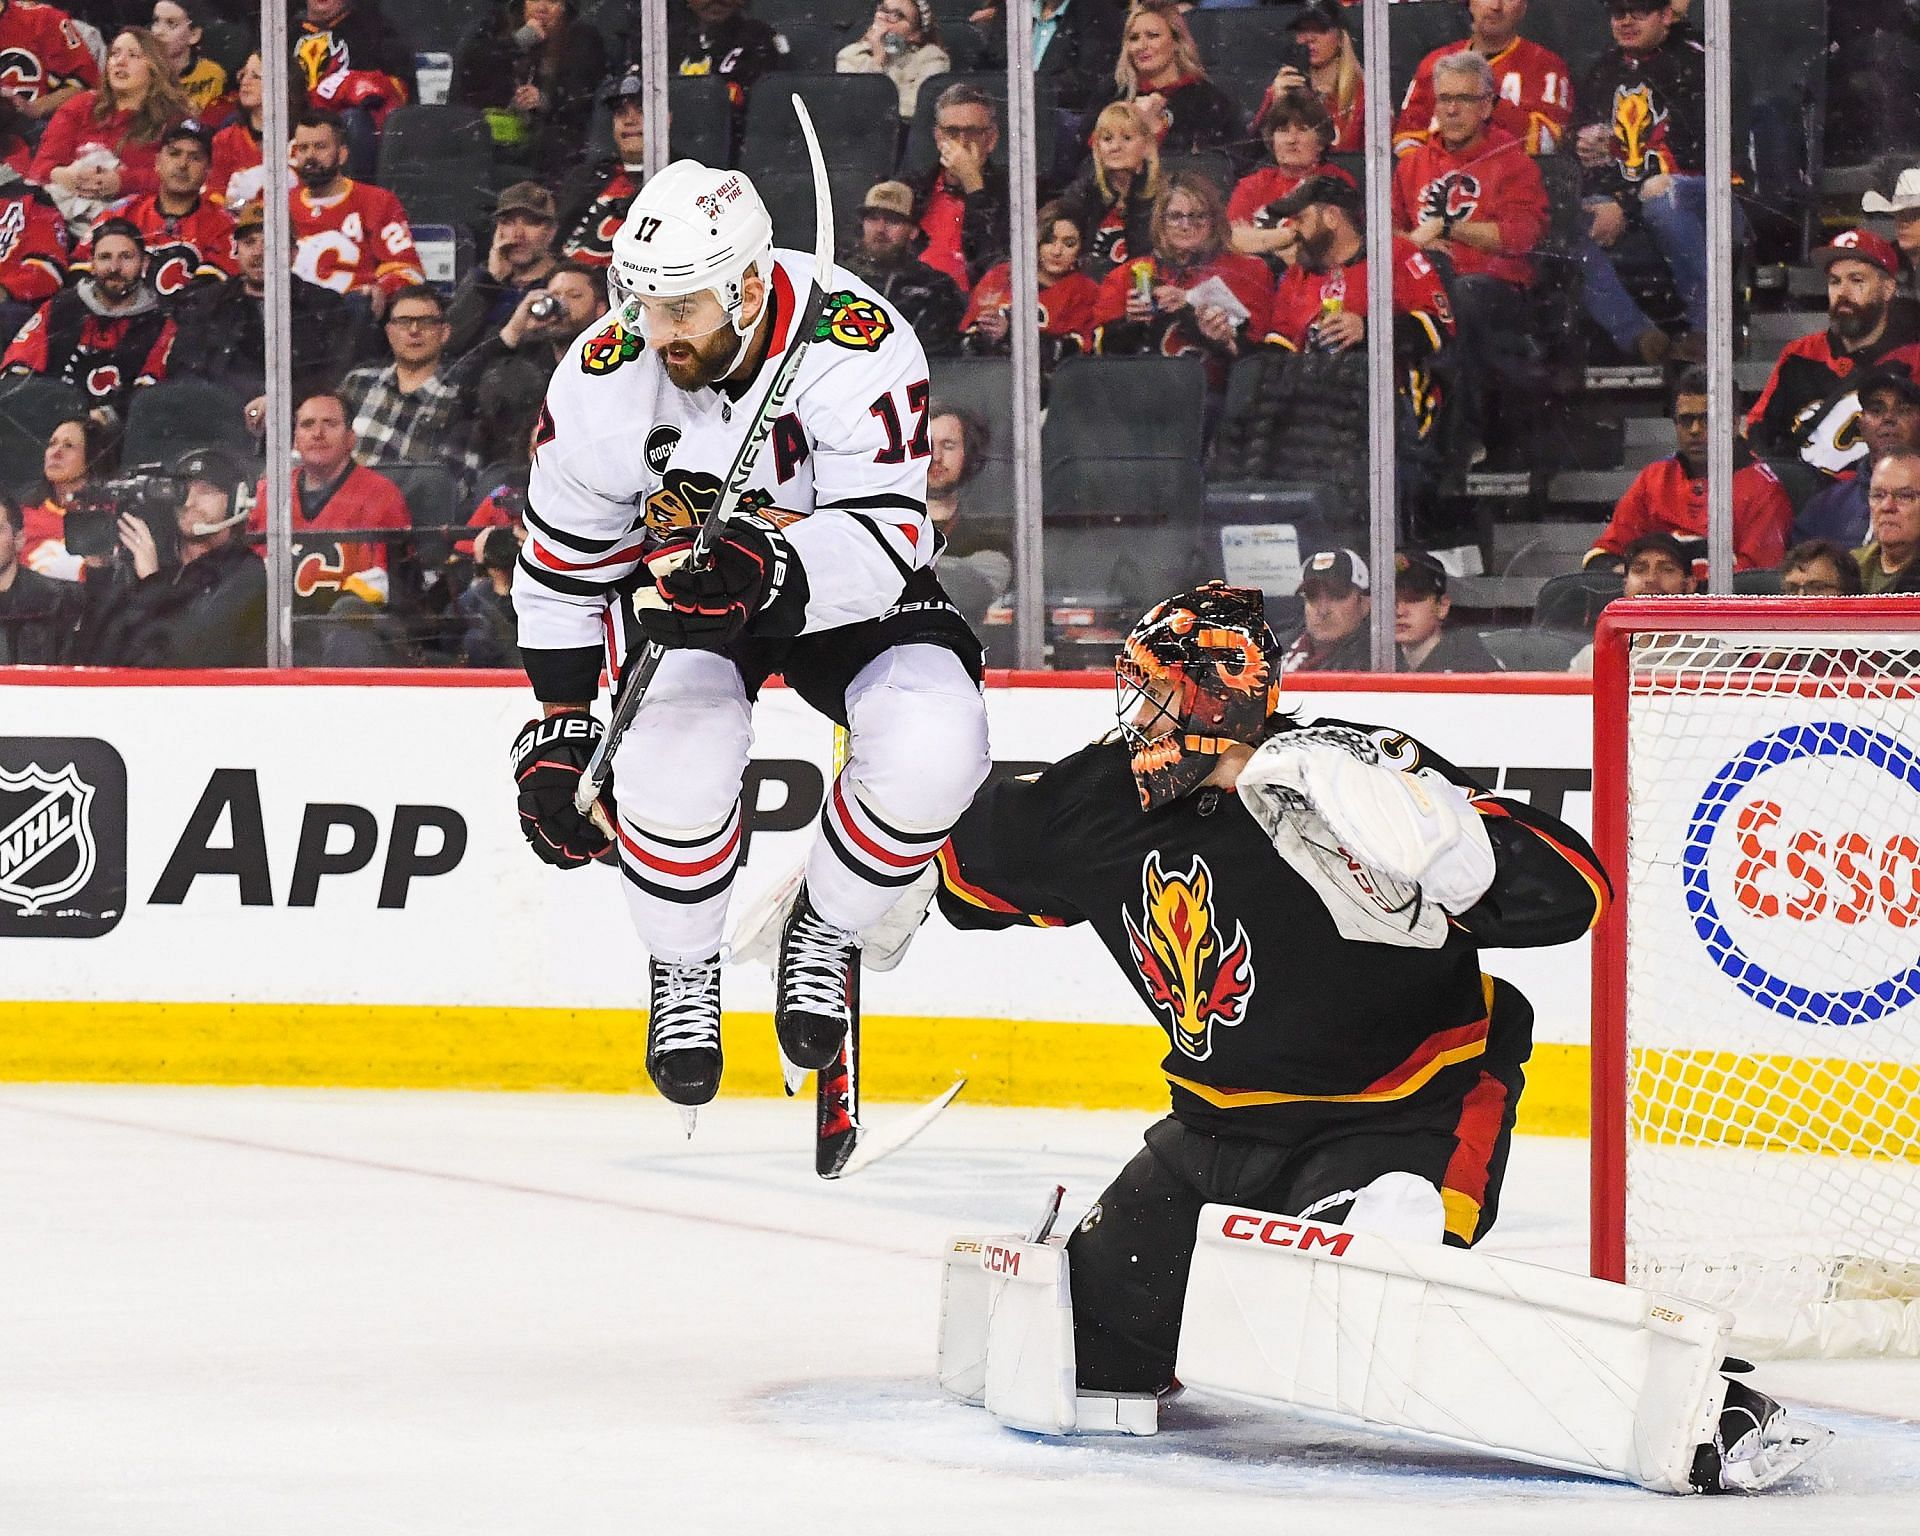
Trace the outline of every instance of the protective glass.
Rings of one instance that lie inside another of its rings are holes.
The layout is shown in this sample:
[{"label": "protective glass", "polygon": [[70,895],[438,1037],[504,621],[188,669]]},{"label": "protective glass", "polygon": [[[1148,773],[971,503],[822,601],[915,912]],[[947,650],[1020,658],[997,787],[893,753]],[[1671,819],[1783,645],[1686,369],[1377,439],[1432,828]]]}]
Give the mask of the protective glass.
[{"label": "protective glass", "polygon": [[697,343],[709,336],[731,327],[731,321],[715,290],[704,289],[692,294],[668,297],[627,294],[623,308],[624,322],[650,346],[659,347],[678,342]]}]

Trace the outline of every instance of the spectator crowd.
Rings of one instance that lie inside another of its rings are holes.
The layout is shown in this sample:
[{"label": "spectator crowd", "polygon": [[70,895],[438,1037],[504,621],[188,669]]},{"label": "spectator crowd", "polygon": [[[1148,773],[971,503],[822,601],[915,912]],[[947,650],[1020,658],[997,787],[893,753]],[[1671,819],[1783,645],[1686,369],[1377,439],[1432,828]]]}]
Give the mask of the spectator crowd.
[{"label": "spectator crowd", "polygon": [[[870,13],[755,16],[753,0],[668,0],[667,64],[674,81],[713,82],[706,154],[754,172],[771,149],[752,101],[771,76],[836,74],[883,115],[827,146],[844,203],[842,263],[885,296],[941,364],[1011,352],[1014,198],[1035,209],[1040,361],[1048,389],[1077,356],[1185,359],[1203,394],[1200,452],[1220,469],[1237,414],[1275,378],[1329,379],[1367,350],[1367,212],[1359,155],[1368,78],[1352,5],[1316,0],[1254,13],[1166,0],[1034,0],[1037,184],[1010,184],[999,6],[879,0]],[[514,663],[510,578],[539,403],[550,370],[606,312],[609,242],[646,174],[638,5],[475,0],[458,34],[431,40],[398,0],[290,0],[296,656],[340,664]],[[41,454],[37,479],[0,497],[0,660],[202,665],[263,655],[265,327],[264,103],[256,8],[231,0],[0,5],[0,52],[14,60],[0,106],[0,408]],[[1705,55],[1684,1],[1592,0],[1591,44],[1570,63],[1522,0],[1411,0],[1396,11],[1458,16],[1457,33],[1417,57],[1393,114],[1391,337],[1403,463],[1393,595],[1398,664],[1407,670],[1498,670],[1503,660],[1455,615],[1472,589],[1470,471],[1535,470],[1546,402],[1581,365],[1615,369],[1671,416],[1674,451],[1638,467],[1573,575],[1594,593],[1692,590],[1704,577],[1707,494]],[[1764,195],[1811,170],[1760,103],[1747,126],[1734,226],[1738,256],[1821,273],[1826,324],[1786,343],[1740,421],[1733,488],[1736,571],[1805,594],[1920,590],[1920,166],[1891,165],[1848,218]],[[991,627],[1011,594],[1009,525],[987,416],[956,398],[932,413],[933,495],[955,598]],[[1377,584],[1358,521],[1304,520],[1290,670],[1360,667]],[[1863,32],[1833,4],[1832,129],[1865,154],[1920,141],[1920,129],[1854,68]],[[466,111],[468,186],[439,185],[410,160],[424,92]],[[1365,479],[1363,431],[1270,477],[1319,476],[1325,509]]]}]

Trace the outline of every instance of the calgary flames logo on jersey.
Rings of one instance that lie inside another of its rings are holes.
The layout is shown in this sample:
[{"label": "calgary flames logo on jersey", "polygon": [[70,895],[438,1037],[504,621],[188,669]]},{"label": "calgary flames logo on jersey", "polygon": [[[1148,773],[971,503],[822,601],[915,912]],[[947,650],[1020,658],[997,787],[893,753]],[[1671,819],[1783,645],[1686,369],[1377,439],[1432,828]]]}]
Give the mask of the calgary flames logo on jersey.
[{"label": "calgary flames logo on jersey", "polygon": [[825,312],[815,331],[814,340],[826,340],[852,350],[871,352],[877,350],[893,329],[893,322],[885,310],[871,301],[850,291],[840,291],[828,296]]},{"label": "calgary flames logo on jersey", "polygon": [[1142,865],[1143,908],[1139,924],[1130,912],[1123,914],[1135,966],[1151,999],[1168,1022],[1175,1048],[1197,1062],[1211,1056],[1213,1029],[1241,1024],[1254,990],[1250,943],[1242,925],[1236,922],[1232,943],[1223,950],[1212,899],[1213,875],[1204,858],[1196,855],[1183,873],[1165,873],[1157,850],[1149,853]]},{"label": "calgary flames logo on jersey", "polygon": [[1451,171],[1429,182],[1420,195],[1420,208],[1423,218],[1437,218],[1459,221],[1469,221],[1478,208],[1481,188],[1477,177],[1463,171]]},{"label": "calgary flames logo on jersey", "polygon": [[1615,136],[1615,150],[1623,174],[1629,181],[1638,182],[1668,170],[1663,148],[1667,112],[1655,106],[1650,86],[1643,84],[1630,87],[1622,86],[1616,89],[1612,122]]},{"label": "calgary flames logo on jersey", "polygon": [[16,198],[7,202],[0,212],[0,263],[12,258],[26,227],[26,203],[24,199]]},{"label": "calgary flames logo on jersey", "polygon": [[584,372],[597,376],[607,374],[638,358],[644,350],[644,343],[638,335],[628,332],[619,322],[615,321],[582,344],[581,365]]}]

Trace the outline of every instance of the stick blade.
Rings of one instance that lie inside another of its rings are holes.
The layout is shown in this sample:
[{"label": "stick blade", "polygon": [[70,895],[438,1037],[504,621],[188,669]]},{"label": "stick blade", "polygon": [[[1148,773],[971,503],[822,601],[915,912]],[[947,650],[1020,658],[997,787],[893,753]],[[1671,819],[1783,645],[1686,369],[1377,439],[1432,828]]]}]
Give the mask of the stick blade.
[{"label": "stick blade", "polygon": [[966,1086],[967,1078],[961,1077],[940,1095],[904,1119],[861,1141],[839,1171],[838,1177],[847,1177],[865,1170],[904,1147],[920,1135],[947,1108]]}]

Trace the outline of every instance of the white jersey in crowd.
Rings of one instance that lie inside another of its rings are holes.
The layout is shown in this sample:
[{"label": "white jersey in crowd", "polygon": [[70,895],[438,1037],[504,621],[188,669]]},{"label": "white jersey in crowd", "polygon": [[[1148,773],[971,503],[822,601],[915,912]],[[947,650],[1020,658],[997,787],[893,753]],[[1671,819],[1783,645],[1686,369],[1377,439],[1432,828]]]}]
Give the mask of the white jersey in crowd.
[{"label": "white jersey in crowd", "polygon": [[[608,590],[632,572],[643,551],[700,521],[711,507],[798,324],[815,263],[808,254],[775,248],[771,297],[774,333],[768,357],[738,400],[715,388],[686,392],[672,384],[658,355],[610,315],[576,341],[554,373],[536,434],[525,542],[512,592],[522,646],[546,650],[602,645]],[[832,311],[801,363],[786,407],[764,444],[741,508],[781,527],[805,569],[808,595],[803,628],[809,633],[877,617],[896,601],[906,576],[931,562],[937,541],[926,511],[930,387],[927,361],[915,331],[866,284],[836,266],[828,286]]]}]

